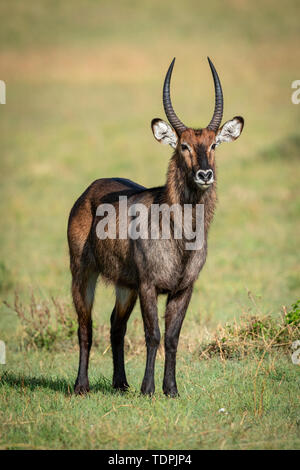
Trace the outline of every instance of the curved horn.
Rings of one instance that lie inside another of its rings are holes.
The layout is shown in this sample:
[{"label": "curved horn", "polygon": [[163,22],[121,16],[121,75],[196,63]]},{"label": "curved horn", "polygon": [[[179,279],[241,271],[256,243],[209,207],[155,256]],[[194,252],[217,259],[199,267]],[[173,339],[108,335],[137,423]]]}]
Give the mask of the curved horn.
[{"label": "curved horn", "polygon": [[215,107],[213,116],[207,128],[216,132],[218,129],[221,123],[223,114],[223,96],[221,84],[217,73],[213,64],[209,58],[208,56],[208,61],[210,66],[214,81],[215,91]]},{"label": "curved horn", "polygon": [[170,94],[170,82],[173,69],[175,61],[175,57],[170,65],[165,78],[163,89],[163,103],[165,112],[168,119],[170,123],[179,135],[188,128],[180,121],[175,112],[172,106]]}]

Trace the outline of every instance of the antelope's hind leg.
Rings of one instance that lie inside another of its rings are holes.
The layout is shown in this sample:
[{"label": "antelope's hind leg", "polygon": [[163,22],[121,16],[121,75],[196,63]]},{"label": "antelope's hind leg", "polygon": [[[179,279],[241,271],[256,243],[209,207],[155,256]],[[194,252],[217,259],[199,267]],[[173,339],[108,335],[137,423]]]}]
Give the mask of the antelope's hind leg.
[{"label": "antelope's hind leg", "polygon": [[111,342],[113,358],[113,388],[125,391],[129,386],[126,377],[124,359],[124,339],[127,327],[127,322],[136,302],[137,296],[136,291],[116,286],[116,302],[111,317]]},{"label": "antelope's hind leg", "polygon": [[94,293],[98,275],[98,273],[94,271],[90,271],[84,274],[79,275],[73,274],[72,289],[73,302],[78,316],[78,334],[80,353],[78,375],[75,383],[74,390],[76,394],[86,394],[89,390],[88,369],[89,359],[89,355],[92,344],[92,319],[91,314],[94,298]]}]

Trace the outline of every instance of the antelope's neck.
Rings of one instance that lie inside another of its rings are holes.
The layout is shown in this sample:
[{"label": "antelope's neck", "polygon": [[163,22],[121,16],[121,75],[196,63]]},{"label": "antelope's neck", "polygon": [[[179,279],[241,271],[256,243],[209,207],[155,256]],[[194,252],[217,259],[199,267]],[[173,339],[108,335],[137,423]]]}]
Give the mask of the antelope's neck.
[{"label": "antelope's neck", "polygon": [[167,175],[167,179],[165,187],[166,189],[165,197],[168,205],[177,204],[183,205],[188,204],[196,205],[197,204],[204,204],[205,231],[206,233],[212,220],[217,200],[216,189],[216,182],[213,183],[212,187],[205,191],[202,191],[188,181],[185,169],[180,166],[177,161],[176,155],[175,153],[169,164]]}]

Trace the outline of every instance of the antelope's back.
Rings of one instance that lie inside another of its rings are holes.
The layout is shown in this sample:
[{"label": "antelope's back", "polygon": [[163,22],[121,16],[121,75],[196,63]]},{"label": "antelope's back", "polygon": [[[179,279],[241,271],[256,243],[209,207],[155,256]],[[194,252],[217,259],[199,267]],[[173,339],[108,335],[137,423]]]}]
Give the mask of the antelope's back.
[{"label": "antelope's back", "polygon": [[[116,243],[118,240],[98,240],[96,232],[96,226],[100,218],[96,216],[97,208],[102,204],[111,204],[115,206],[118,218],[118,208],[119,196],[125,196],[129,197],[135,194],[145,191],[146,188],[128,179],[118,178],[102,178],[93,182],[76,201],[71,210],[68,222],[68,240],[71,262],[71,267],[78,268],[84,264],[89,264],[91,268],[99,270],[106,278],[109,270],[111,270],[109,277],[115,278],[120,267],[120,259],[128,257],[128,243]],[[113,268],[113,263],[117,264]]]}]

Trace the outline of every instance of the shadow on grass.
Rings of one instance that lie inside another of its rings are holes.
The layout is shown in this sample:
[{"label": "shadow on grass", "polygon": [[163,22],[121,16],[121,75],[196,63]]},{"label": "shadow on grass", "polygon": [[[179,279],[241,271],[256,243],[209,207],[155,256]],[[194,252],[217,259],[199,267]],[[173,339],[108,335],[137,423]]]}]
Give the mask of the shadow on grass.
[{"label": "shadow on grass", "polygon": [[[20,374],[16,374],[8,371],[5,371],[0,377],[0,388],[6,386],[16,389],[22,390],[27,389],[31,391],[41,388],[59,392],[67,396],[75,395],[73,391],[74,383],[63,378],[54,378],[42,376],[35,377],[33,376],[28,376]],[[89,394],[100,392],[102,393],[111,395],[121,393],[112,388],[110,381],[106,377],[102,376],[95,382],[90,383],[90,390]]]}]

